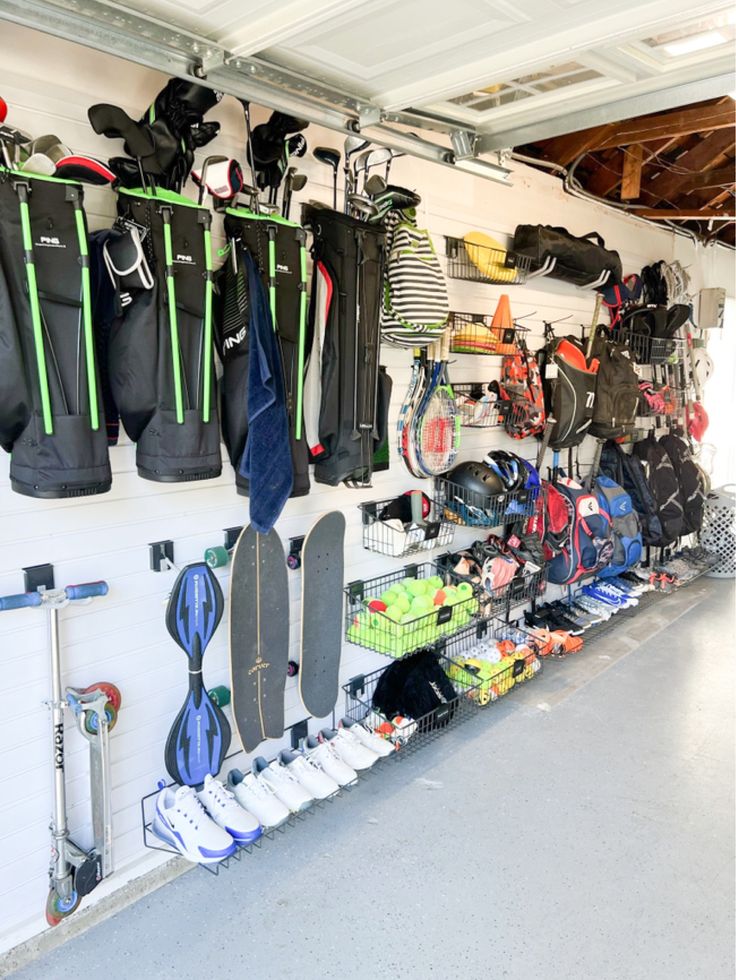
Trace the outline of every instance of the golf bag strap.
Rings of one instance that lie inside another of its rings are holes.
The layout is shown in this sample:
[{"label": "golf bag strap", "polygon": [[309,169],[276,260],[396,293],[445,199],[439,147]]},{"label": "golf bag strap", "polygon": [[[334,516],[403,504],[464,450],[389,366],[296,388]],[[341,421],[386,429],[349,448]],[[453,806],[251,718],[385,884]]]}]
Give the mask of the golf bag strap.
[{"label": "golf bag strap", "polygon": [[94,337],[92,319],[91,278],[86,224],[79,191],[75,186],[67,186],[67,199],[73,204],[80,256],[82,293],[82,319],[85,347],[85,358],[91,427],[95,432],[100,428],[94,353]]},{"label": "golf bag strap", "polygon": [[13,185],[19,200],[20,217],[24,254],[24,261],[30,308],[39,385],[41,398],[44,431],[46,435],[53,435],[53,426],[48,378],[46,367],[42,322],[38,289],[28,200],[31,185],[23,181],[14,181]]},{"label": "golf bag strap", "polygon": [[203,226],[205,273],[205,292],[203,352],[202,379],[202,419],[204,423],[209,423],[211,414],[212,358],[212,337],[213,325],[212,321],[213,279],[211,229],[211,217],[209,212],[199,212],[198,219]]},{"label": "golf bag strap", "polygon": [[300,277],[299,286],[300,296],[299,319],[298,364],[298,371],[296,403],[295,440],[302,440],[302,425],[304,386],[304,371],[308,298],[307,289],[307,260],[306,235],[303,229],[299,229],[297,235],[300,246]]},{"label": "golf bag strap", "polygon": [[168,313],[172,359],[172,367],[174,383],[175,407],[177,424],[183,424],[184,420],[182,390],[181,359],[179,340],[175,284],[173,268],[173,254],[171,225],[172,211],[170,206],[162,205],[160,211],[162,217],[165,261],[165,275],[168,303]]}]

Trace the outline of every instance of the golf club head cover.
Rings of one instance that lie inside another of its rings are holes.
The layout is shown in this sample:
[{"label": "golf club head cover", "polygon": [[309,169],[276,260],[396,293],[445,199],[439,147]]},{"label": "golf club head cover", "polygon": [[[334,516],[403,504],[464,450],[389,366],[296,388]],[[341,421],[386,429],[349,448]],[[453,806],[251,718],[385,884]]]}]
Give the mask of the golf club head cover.
[{"label": "golf club head cover", "polygon": [[[207,167],[205,188],[213,198],[220,200],[229,200],[236,196],[244,187],[244,180],[242,170],[238,161],[232,158],[227,160],[211,164]],[[197,186],[201,186],[202,171],[195,168],[192,172],[193,180]]]},{"label": "golf club head cover", "polygon": [[110,167],[95,158],[79,154],[71,154],[60,159],[57,163],[55,169],[55,175],[60,178],[72,180],[102,186],[115,182],[116,176]]},{"label": "golf club head cover", "polygon": [[[142,247],[139,229],[133,225],[122,227],[116,225],[111,229],[110,234],[103,246],[104,261],[114,285],[117,285],[121,292],[133,289],[153,289],[154,281]],[[122,305],[127,305],[124,300],[121,295]]]},{"label": "golf club head cover", "polygon": [[214,121],[200,123],[192,127],[190,132],[192,148],[197,149],[203,147],[216,138],[219,133],[221,128],[221,123]]},{"label": "golf club head cover", "polygon": [[275,111],[266,123],[260,124],[253,129],[252,140],[253,156],[256,170],[264,169],[266,165],[278,160],[284,150],[286,139],[289,134],[299,133],[308,127],[308,121],[300,119]]}]

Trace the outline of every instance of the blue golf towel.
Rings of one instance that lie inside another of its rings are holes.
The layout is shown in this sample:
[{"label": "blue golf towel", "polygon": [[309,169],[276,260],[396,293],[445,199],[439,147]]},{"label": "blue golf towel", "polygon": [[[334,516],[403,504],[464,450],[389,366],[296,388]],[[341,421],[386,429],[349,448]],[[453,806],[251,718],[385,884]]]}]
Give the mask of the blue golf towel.
[{"label": "blue golf towel", "polygon": [[249,351],[247,408],[248,416],[248,435],[238,471],[249,481],[250,521],[258,532],[265,534],[271,530],[282,511],[293,487],[293,472],[290,448],[285,389],[279,345],[273,324],[266,291],[253,258],[244,250],[243,260],[247,274],[249,301]]}]

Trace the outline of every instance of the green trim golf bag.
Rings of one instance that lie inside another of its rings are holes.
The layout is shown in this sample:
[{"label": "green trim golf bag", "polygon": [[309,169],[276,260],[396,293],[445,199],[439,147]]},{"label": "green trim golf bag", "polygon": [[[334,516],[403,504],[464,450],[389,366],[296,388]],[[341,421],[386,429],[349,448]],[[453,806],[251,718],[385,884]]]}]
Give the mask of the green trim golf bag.
[{"label": "green trim golf bag", "polygon": [[248,495],[250,482],[238,471],[248,432],[247,404],[248,398],[248,311],[247,278],[243,274],[242,250],[247,250],[254,260],[268,293],[271,315],[279,341],[287,402],[293,481],[292,498],[309,493],[309,459],[303,421],[303,393],[307,319],[307,269],[306,234],[300,225],[275,215],[256,214],[244,208],[228,208],[225,217],[225,229],[230,247],[228,259],[218,274],[218,298],[215,316],[220,354],[223,365],[222,404],[223,437],[236,475],[236,484],[239,494]]},{"label": "green trim golf bag", "polygon": [[86,223],[81,185],[68,181],[0,169],[0,444],[11,453],[10,480],[14,491],[38,498],[60,498],[105,493],[112,484],[94,345]]},{"label": "green trim golf bag", "polygon": [[112,394],[128,436],[137,444],[137,466],[140,477],[159,482],[186,482],[217,477],[221,471],[220,441],[213,353],[212,320],[213,283],[211,257],[210,212],[174,192],[158,189],[152,193],[121,188],[118,199],[118,227],[129,223],[140,231],[144,255],[152,275],[152,287],[129,290],[121,317],[109,332],[108,367]]},{"label": "green trim golf bag", "polygon": [[385,434],[379,430],[391,392],[391,380],[385,372],[379,370],[381,289],[384,273],[385,239],[383,230],[336,211],[308,206],[304,209],[305,223],[312,230],[314,267],[310,308],[310,349],[307,379],[307,436],[315,464],[315,481],[335,486],[342,482],[355,486],[367,485],[371,478],[374,452]]}]

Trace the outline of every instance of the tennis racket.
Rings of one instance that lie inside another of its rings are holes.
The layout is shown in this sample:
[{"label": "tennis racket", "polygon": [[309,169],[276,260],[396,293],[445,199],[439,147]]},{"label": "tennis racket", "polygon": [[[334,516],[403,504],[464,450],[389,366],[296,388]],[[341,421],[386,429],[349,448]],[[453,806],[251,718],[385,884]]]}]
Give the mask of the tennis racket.
[{"label": "tennis racket", "polygon": [[449,342],[449,331],[446,331],[440,343],[439,366],[434,387],[428,395],[417,430],[417,455],[421,470],[427,476],[437,476],[449,470],[457,456],[460,440],[460,424],[461,420],[448,374]]},{"label": "tennis racket", "polygon": [[419,382],[407,414],[403,432],[401,449],[405,465],[412,475],[418,477],[422,476],[417,464],[414,436],[414,429],[418,413],[423,403],[430,384],[434,366],[434,344],[423,354],[423,370],[420,374]]},{"label": "tennis racket", "polygon": [[420,349],[415,348],[412,372],[406,394],[400,409],[397,422],[397,452],[400,457],[404,458],[403,447],[403,435],[409,410],[418,387],[422,368],[422,353]]}]

